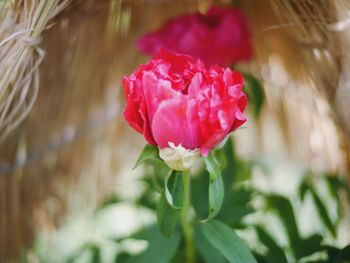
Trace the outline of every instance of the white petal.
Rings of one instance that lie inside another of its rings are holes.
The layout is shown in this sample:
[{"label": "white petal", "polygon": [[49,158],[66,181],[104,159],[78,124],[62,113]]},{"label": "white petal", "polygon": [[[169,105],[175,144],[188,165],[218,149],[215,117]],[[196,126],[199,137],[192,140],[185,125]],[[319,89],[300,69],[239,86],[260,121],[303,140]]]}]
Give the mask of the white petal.
[{"label": "white petal", "polygon": [[178,171],[183,171],[191,169],[194,165],[197,160],[200,159],[200,153],[199,149],[191,150],[184,148],[181,144],[177,146],[176,146],[171,142],[169,142],[169,147],[164,148],[160,150],[159,154],[161,159],[162,159],[168,164],[171,169]]}]

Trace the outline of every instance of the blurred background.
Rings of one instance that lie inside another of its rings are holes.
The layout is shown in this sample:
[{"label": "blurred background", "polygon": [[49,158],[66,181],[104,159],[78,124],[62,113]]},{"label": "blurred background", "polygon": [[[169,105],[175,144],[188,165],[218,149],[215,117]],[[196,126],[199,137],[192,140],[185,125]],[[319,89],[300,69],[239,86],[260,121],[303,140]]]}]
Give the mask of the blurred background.
[{"label": "blurred background", "polygon": [[[251,77],[250,105],[247,112],[248,122],[232,136],[233,159],[227,159],[229,163],[235,163],[237,185],[243,187],[226,209],[241,209],[235,219],[227,219],[241,228],[240,235],[259,256],[274,251],[266,240],[266,234],[290,262],[308,262],[303,256],[315,256],[315,244],[340,249],[350,243],[349,189],[350,151],[350,54],[350,3],[346,0],[312,1],[296,0],[225,0],[219,1],[195,0],[93,0],[49,1],[3,0],[0,5],[0,244],[0,262],[124,262],[121,255],[138,253],[147,247],[147,241],[131,236],[140,229],[155,222],[155,214],[151,208],[158,196],[151,193],[147,166],[131,170],[145,142],[123,120],[124,98],[120,79],[150,58],[136,51],[136,43],[139,37],[162,26],[167,20],[182,14],[198,11],[204,12],[212,5],[239,8],[247,15],[252,34],[254,54],[251,61],[235,65]],[[300,232],[301,240],[308,240],[309,253],[296,252],[293,242],[295,231]],[[291,208],[296,221],[291,222],[282,215]],[[267,262],[279,262],[270,258]]]}]

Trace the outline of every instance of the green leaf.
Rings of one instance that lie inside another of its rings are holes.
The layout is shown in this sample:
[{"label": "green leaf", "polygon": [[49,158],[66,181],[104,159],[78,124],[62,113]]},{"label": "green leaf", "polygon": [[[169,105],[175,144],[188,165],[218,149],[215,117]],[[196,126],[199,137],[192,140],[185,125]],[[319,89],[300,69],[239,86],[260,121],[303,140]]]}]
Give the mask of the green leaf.
[{"label": "green leaf", "polygon": [[253,75],[245,73],[243,74],[245,83],[243,90],[247,95],[249,102],[248,107],[250,107],[256,119],[260,116],[261,111],[265,101],[265,95],[263,87],[258,79],[256,79]]},{"label": "green leaf", "polygon": [[220,210],[224,197],[224,187],[219,163],[216,158],[213,152],[211,152],[204,160],[207,170],[209,173],[209,210],[208,217],[205,219],[208,220],[216,216],[216,215]]},{"label": "green leaf", "polygon": [[232,226],[233,225],[237,225],[242,218],[247,215],[255,211],[252,207],[249,206],[249,202],[251,201],[253,192],[250,190],[242,188],[233,188],[225,191],[225,198],[221,209],[217,216],[217,218]]},{"label": "green leaf", "polygon": [[96,244],[89,242],[87,242],[77,250],[74,254],[67,258],[66,263],[72,263],[80,261],[80,260],[84,255],[85,254],[89,253],[90,255],[90,262],[94,263],[98,263],[102,262],[101,258],[101,254],[100,247]]},{"label": "green leaf", "polygon": [[215,180],[209,179],[209,212],[207,220],[208,220],[216,216],[220,210],[221,207],[224,199],[224,187],[221,175],[219,175]]},{"label": "green leaf", "polygon": [[[310,193],[316,207],[316,208],[321,220],[325,226],[331,233],[335,238],[336,234],[336,229],[335,224],[333,224],[331,219],[324,204],[318,195],[314,186],[308,180],[308,178],[312,176],[311,172],[307,172],[305,176],[306,176],[306,178],[301,184],[299,188],[299,195],[302,201],[304,198],[307,192],[309,192]],[[338,197],[336,193],[332,192],[334,191],[338,191],[339,189],[339,184],[337,183],[336,182],[335,187],[337,189],[332,189],[332,187],[330,187],[330,191],[333,196],[334,194],[337,198]],[[335,199],[338,200],[338,198]],[[331,186],[333,185],[328,185]]]},{"label": "green leaf", "polygon": [[341,248],[340,255],[341,259],[345,262],[350,262],[350,245],[347,245],[347,246],[342,249]]},{"label": "green leaf", "polygon": [[341,249],[335,248],[337,247],[325,246],[325,250],[326,249],[328,255],[328,259],[327,263],[349,263],[350,261],[350,245],[347,245],[347,246]]},{"label": "green leaf", "polygon": [[112,195],[107,196],[98,207],[95,211],[95,212],[99,212],[101,210],[105,209],[105,208],[116,204],[120,202],[121,201],[119,197],[115,194],[110,194]]},{"label": "green leaf", "polygon": [[341,259],[340,252],[341,250],[335,247],[327,246],[325,246],[325,249],[328,256],[328,261],[327,259],[326,263],[344,263]]},{"label": "green leaf", "polygon": [[129,253],[122,251],[124,252],[119,253],[116,257],[114,262],[117,263],[124,263],[128,261],[132,257]]},{"label": "green leaf", "polygon": [[171,206],[170,205],[166,199],[165,195],[165,191],[164,190],[161,192],[161,196],[157,206],[156,213],[157,211],[157,220],[160,231],[166,236],[169,237],[171,236],[175,229],[181,213],[181,209],[176,209]]},{"label": "green leaf", "polygon": [[224,155],[226,160],[225,161],[224,169],[223,169],[222,173],[224,184],[226,189],[230,189],[231,188],[234,181],[237,176],[238,168],[237,163],[234,152],[234,147],[233,142],[231,138],[229,138],[224,146],[221,151]]},{"label": "green leaf", "polygon": [[237,159],[236,161],[237,163],[237,168],[238,170],[236,175],[235,182],[237,184],[245,182],[251,180],[253,171],[253,168],[255,164],[253,161],[250,161]]},{"label": "green leaf", "polygon": [[266,198],[267,203],[269,206],[269,208],[276,212],[276,213],[281,220],[285,228],[289,241],[290,245],[293,250],[294,254],[298,257],[298,252],[297,248],[300,240],[300,236],[296,221],[296,220],[293,208],[289,200],[282,196],[271,194],[273,195],[267,195]]},{"label": "green leaf", "polygon": [[304,239],[301,238],[298,229],[293,208],[289,200],[283,196],[275,195],[268,195],[267,198],[268,203],[270,206],[269,208],[274,210],[278,216],[281,220],[285,228],[289,241],[290,246],[294,254],[297,259],[313,254],[321,249],[320,245],[322,238],[318,235],[314,235],[308,238]]},{"label": "green leaf", "polygon": [[298,257],[301,258],[309,256],[317,252],[323,251],[324,249],[325,248],[321,245],[323,238],[319,234],[315,234],[311,236],[301,240],[300,241],[297,248],[298,252]]},{"label": "green leaf", "polygon": [[143,163],[149,160],[155,160],[160,159],[159,156],[159,150],[157,147],[150,144],[147,144],[142,151],[136,163],[133,168],[134,169],[136,168]]},{"label": "green leaf", "polygon": [[146,250],[139,254],[133,257],[128,258],[120,263],[169,263],[174,256],[177,250],[180,243],[181,237],[180,233],[176,230],[173,235],[169,238],[164,237],[159,231],[155,225],[145,230],[139,235],[135,238],[142,239],[148,241],[148,246]]},{"label": "green leaf", "polygon": [[215,156],[215,152],[211,151],[208,156],[203,158],[206,166],[206,168],[209,173],[211,180],[214,181],[217,177],[221,176],[221,174],[220,165]]},{"label": "green leaf", "polygon": [[336,180],[333,180],[331,176],[325,176],[325,180],[328,187],[329,192],[331,196],[335,199],[337,207],[337,223],[338,225],[341,218],[341,214],[342,206],[341,199],[340,194],[341,196],[341,188]]},{"label": "green leaf", "polygon": [[181,209],[183,205],[184,201],[184,197],[183,180],[181,173],[170,170],[170,174],[165,179],[165,189],[161,192],[161,196],[159,202],[157,206],[157,214],[158,224],[162,233],[167,236],[170,236],[173,232],[175,228],[181,213]]},{"label": "green leaf", "polygon": [[[246,215],[255,212],[253,208],[249,207],[249,202],[251,199],[252,191],[241,188],[233,188],[233,185],[237,183],[236,180],[243,176],[242,173],[246,173],[251,174],[252,170],[250,164],[246,166],[246,162],[238,160],[234,153],[234,146],[233,141],[229,138],[224,146],[221,150],[225,158],[222,174],[225,190],[225,197],[220,211],[217,218],[232,226],[233,225],[237,226],[240,220]],[[251,176],[244,176],[243,177],[248,178]]]},{"label": "green leaf", "polygon": [[317,194],[315,190],[316,189],[311,188],[310,191],[311,194],[315,203],[318,213],[320,216],[320,218],[326,227],[331,233],[333,236],[334,238],[336,235],[336,231],[335,227],[332,222],[325,207],[323,203]]},{"label": "green leaf", "polygon": [[206,218],[208,214],[208,206],[209,195],[208,191],[203,191],[203,189],[207,189],[209,188],[209,184],[208,179],[209,175],[205,169],[202,169],[197,176],[193,176],[192,181],[193,179],[193,183],[191,183],[191,201],[196,213],[197,218]]},{"label": "green leaf", "polygon": [[102,262],[101,257],[101,252],[99,247],[95,245],[90,248],[92,256],[91,262],[94,263],[98,263]]},{"label": "green leaf", "polygon": [[[333,191],[334,191],[339,195],[340,190],[344,190],[346,193],[348,197],[349,203],[350,201],[350,188],[347,182],[340,178],[337,177],[340,175],[330,175],[325,177],[330,187],[334,189]],[[333,193],[334,195],[334,192]]]},{"label": "green leaf", "polygon": [[309,187],[308,183],[304,180],[300,185],[298,191],[299,197],[301,201],[304,201],[305,196],[308,191],[310,190]]},{"label": "green leaf", "polygon": [[172,172],[170,169],[169,177],[168,175],[165,179],[165,196],[168,203],[172,208],[177,209],[181,209],[183,205],[184,199],[183,178],[181,173],[179,172]]},{"label": "green leaf", "polygon": [[201,224],[201,229],[208,242],[220,252],[229,262],[234,263],[256,263],[256,261],[249,249],[246,245],[235,233],[231,228],[219,221],[211,220]]},{"label": "green leaf", "polygon": [[258,226],[255,227],[259,239],[268,249],[267,257],[267,261],[272,263],[273,262],[286,263],[288,262],[282,248],[278,246],[278,245],[272,237],[262,228]]},{"label": "green leaf", "polygon": [[[269,263],[267,258],[266,256],[259,253],[255,251],[253,251],[253,255],[258,263]],[[271,263],[273,263],[272,261]]]},{"label": "green leaf", "polygon": [[206,263],[225,263],[227,262],[225,258],[220,253],[220,251],[211,245],[204,235],[201,229],[200,225],[196,225],[194,237],[196,246],[200,254],[203,258],[205,262]]}]

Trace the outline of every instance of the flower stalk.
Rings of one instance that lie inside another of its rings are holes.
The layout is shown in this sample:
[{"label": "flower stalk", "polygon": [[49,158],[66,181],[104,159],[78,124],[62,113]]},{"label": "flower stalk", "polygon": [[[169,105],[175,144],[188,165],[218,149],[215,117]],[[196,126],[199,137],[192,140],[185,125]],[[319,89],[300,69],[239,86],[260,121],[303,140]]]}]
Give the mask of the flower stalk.
[{"label": "flower stalk", "polygon": [[193,238],[193,225],[189,217],[189,212],[191,205],[191,196],[190,198],[191,192],[191,179],[189,170],[183,172],[182,177],[183,175],[184,195],[184,201],[182,211],[181,220],[184,238],[185,242],[186,260],[187,263],[194,263],[195,261],[195,252]]}]

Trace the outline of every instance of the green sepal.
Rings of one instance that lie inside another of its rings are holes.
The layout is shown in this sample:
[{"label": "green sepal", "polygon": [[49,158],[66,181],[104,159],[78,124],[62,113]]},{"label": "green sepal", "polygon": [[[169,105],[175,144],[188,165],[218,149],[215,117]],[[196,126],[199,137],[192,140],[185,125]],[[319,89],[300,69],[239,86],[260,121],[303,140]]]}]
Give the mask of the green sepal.
[{"label": "green sepal", "polygon": [[160,160],[159,155],[159,150],[157,147],[150,144],[147,144],[142,151],[140,155],[133,168],[131,169],[135,169],[136,168],[145,162],[151,160]]}]

